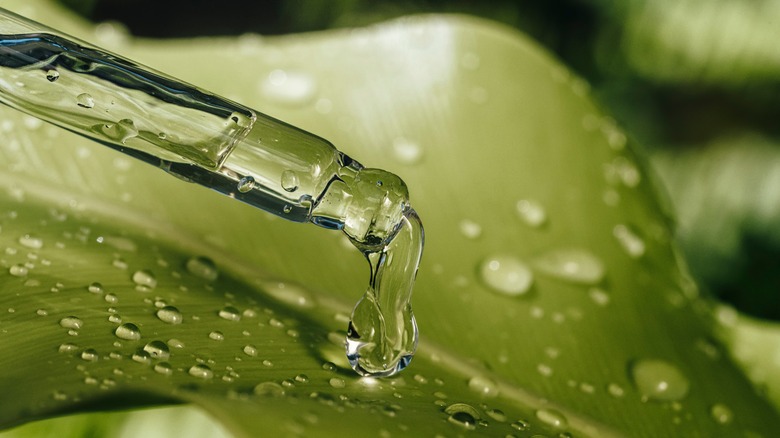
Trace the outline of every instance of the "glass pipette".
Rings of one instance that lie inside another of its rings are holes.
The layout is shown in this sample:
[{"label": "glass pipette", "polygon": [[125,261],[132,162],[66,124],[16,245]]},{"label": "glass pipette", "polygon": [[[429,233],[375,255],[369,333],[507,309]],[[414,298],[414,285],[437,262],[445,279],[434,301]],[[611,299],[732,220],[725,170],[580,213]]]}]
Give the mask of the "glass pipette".
[{"label": "glass pipette", "polygon": [[[417,331],[409,300],[422,249],[422,226],[409,203],[408,190],[400,178],[383,170],[367,168],[336,149],[330,142],[266,115],[106,51],[0,8],[0,102],[154,165],[179,178],[202,185],[294,222],[310,222],[326,228],[343,230],[353,244],[365,254],[372,266],[371,287],[353,314],[347,349],[353,368],[365,375],[390,375],[404,368],[411,358],[417,343]],[[384,268],[389,251],[406,253],[396,268]],[[392,239],[404,228],[413,232],[391,246]]]}]

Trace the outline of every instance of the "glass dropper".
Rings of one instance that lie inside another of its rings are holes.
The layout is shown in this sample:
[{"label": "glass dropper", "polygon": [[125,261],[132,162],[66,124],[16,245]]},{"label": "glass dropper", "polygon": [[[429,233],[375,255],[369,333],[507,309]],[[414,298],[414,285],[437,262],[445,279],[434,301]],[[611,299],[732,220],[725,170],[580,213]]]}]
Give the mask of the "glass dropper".
[{"label": "glass dropper", "polygon": [[369,288],[353,310],[344,346],[351,366],[361,375],[378,377],[396,374],[410,363],[417,345],[418,331],[410,303],[412,288],[423,250],[423,228],[418,216],[410,205],[407,187],[401,179],[385,170],[365,168],[324,139],[273,118],[0,8],[0,102],[158,167],[179,178],[202,185],[294,222],[310,222],[326,228],[342,230],[366,257],[371,268]]}]

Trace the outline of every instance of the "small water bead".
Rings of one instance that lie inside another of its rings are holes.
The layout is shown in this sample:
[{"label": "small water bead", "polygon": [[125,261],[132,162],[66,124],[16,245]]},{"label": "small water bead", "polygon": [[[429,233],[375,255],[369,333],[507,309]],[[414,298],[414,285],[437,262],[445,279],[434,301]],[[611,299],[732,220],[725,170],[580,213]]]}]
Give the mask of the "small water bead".
[{"label": "small water bead", "polygon": [[181,341],[175,338],[171,338],[173,339],[169,339],[167,344],[172,348],[181,349],[185,348],[185,344]]},{"label": "small water bead", "polygon": [[173,371],[172,367],[169,363],[165,362],[160,362],[156,364],[155,364],[153,368],[156,373],[164,375],[168,376],[172,375]]},{"label": "small water bead", "polygon": [[521,295],[528,292],[533,282],[533,275],[529,267],[524,263],[515,257],[510,255],[495,255],[484,260],[480,266],[479,271],[482,281],[490,288],[495,291],[506,295],[515,296]]},{"label": "small water bead", "polygon": [[44,241],[39,237],[29,234],[25,234],[18,239],[18,242],[23,246],[33,249],[42,249]]},{"label": "small water bead", "polygon": [[307,375],[303,374],[299,374],[295,376],[294,380],[299,383],[308,383],[309,379],[309,378]]},{"label": "small water bead", "polygon": [[177,308],[173,306],[165,306],[157,310],[156,314],[157,318],[166,323],[174,325],[181,324],[183,320],[183,316]]},{"label": "small water bead", "polygon": [[714,405],[710,409],[710,414],[714,421],[718,423],[723,425],[731,423],[733,420],[734,415],[730,408],[723,404],[719,403]]},{"label": "small water bead", "polygon": [[121,324],[122,323],[122,319],[119,315],[115,314],[111,314],[110,316],[109,314],[108,320],[109,322],[117,324]]},{"label": "small water bead", "polygon": [[170,356],[170,351],[168,346],[162,341],[158,340],[154,340],[146,344],[142,349],[149,354],[152,359],[167,360]]},{"label": "small water bead", "polygon": [[213,331],[209,333],[209,338],[216,341],[223,341],[224,339],[224,335],[222,332],[218,331]]},{"label": "small water bead", "polygon": [[613,235],[624,250],[629,256],[636,259],[642,257],[644,254],[646,249],[645,242],[632,230],[627,225],[620,224],[613,227]]},{"label": "small water bead", "polygon": [[81,354],[81,359],[85,361],[92,362],[96,362],[99,358],[99,356],[96,350],[89,348],[91,349],[85,349]]},{"label": "small water bead", "polygon": [[516,207],[517,213],[521,220],[529,226],[535,228],[537,228],[545,224],[547,220],[547,215],[543,206],[537,201],[529,199],[522,199],[517,202]]},{"label": "small water bead", "polygon": [[90,293],[97,294],[101,294],[105,291],[101,283],[97,282],[94,282],[89,285],[88,285],[87,289]]},{"label": "small water bead", "polygon": [[25,265],[21,264],[14,264],[16,265],[12,265],[9,269],[9,273],[13,276],[20,277],[24,277],[29,274],[29,270]]},{"label": "small water bead", "polygon": [[624,396],[625,392],[625,390],[619,385],[615,383],[610,383],[607,387],[607,392],[614,397],[619,398]]},{"label": "small water bead", "polygon": [[157,280],[155,276],[151,271],[147,270],[140,270],[135,272],[132,276],[132,280],[136,285],[150,289],[154,289],[157,285]]},{"label": "small water bead", "polygon": [[316,94],[318,87],[314,77],[304,72],[288,70],[277,69],[270,72],[266,78],[259,84],[262,95],[266,98],[276,103],[295,106],[299,106],[307,104],[312,101]]},{"label": "small water bead", "polygon": [[281,185],[284,190],[288,192],[295,192],[298,188],[300,183],[299,179],[297,175],[294,171],[290,170],[285,170],[281,176]]},{"label": "small water bead", "polygon": [[205,380],[213,378],[213,372],[210,367],[204,364],[196,364],[189,368],[188,374],[194,377],[200,378]]},{"label": "small water bead", "polygon": [[600,306],[605,306],[610,303],[610,298],[606,291],[602,289],[594,287],[589,289],[588,294],[593,302]]},{"label": "small water bead", "polygon": [[344,388],[346,385],[345,381],[343,379],[336,377],[334,377],[328,380],[331,387],[338,389]]},{"label": "small water bead", "polygon": [[55,82],[59,79],[60,75],[56,70],[47,70],[46,73],[46,79],[50,82]]},{"label": "small water bead", "polygon": [[476,239],[480,237],[482,233],[482,229],[480,225],[472,220],[465,219],[459,222],[459,227],[462,235],[469,239]]},{"label": "small water bead", "polygon": [[517,420],[511,424],[511,427],[519,431],[524,431],[528,430],[530,426],[529,423],[523,420]]},{"label": "small water bead", "polygon": [[491,398],[496,397],[499,392],[498,388],[495,382],[485,377],[480,376],[476,376],[471,378],[468,382],[468,386],[470,390],[484,397]]},{"label": "small water bead", "polygon": [[131,323],[125,323],[117,327],[114,332],[115,336],[121,339],[133,341],[141,340],[141,333],[139,329],[135,324]]},{"label": "small water bead", "polygon": [[449,415],[447,420],[451,423],[469,430],[475,430],[480,417],[480,416],[476,409],[470,405],[463,403],[454,403],[445,408],[444,412]]},{"label": "small water bead", "polygon": [[301,287],[293,283],[273,282],[269,282],[264,284],[263,285],[263,289],[273,298],[283,303],[303,308],[314,308],[314,300],[310,293]]},{"label": "small water bead", "polygon": [[286,393],[283,387],[277,383],[268,381],[259,384],[255,386],[253,391],[255,395],[278,397],[282,396]]},{"label": "small water bead", "polygon": [[219,317],[226,320],[235,322],[240,321],[241,317],[241,312],[234,307],[230,306],[226,306],[219,311],[218,314]]},{"label": "small water bead", "polygon": [[393,150],[393,155],[396,160],[402,164],[412,165],[420,162],[423,155],[423,151],[419,144],[404,137],[398,137],[393,140],[392,148]]},{"label": "small water bead", "polygon": [[585,249],[571,248],[548,251],[536,259],[534,265],[540,271],[550,276],[573,283],[591,285],[597,284],[602,281],[605,275],[605,268],[603,262],[597,257]]},{"label": "small water bead", "polygon": [[536,417],[542,422],[551,426],[555,428],[562,429],[566,428],[568,424],[566,417],[558,411],[551,409],[541,409],[536,411]]},{"label": "small water bead", "polygon": [[70,343],[62,343],[58,348],[58,352],[61,353],[72,353],[76,352],[79,348],[77,345]]},{"label": "small water bead", "polygon": [[219,275],[218,269],[213,261],[209,258],[201,256],[196,256],[188,259],[185,266],[188,272],[194,276],[209,281],[213,281],[217,279]]},{"label": "small water bead", "polygon": [[689,390],[689,381],[681,371],[675,366],[665,361],[658,359],[642,359],[631,364],[630,371],[631,376],[636,386],[644,400],[671,401],[675,401],[683,399],[687,394]]},{"label": "small water bead", "polygon": [[83,108],[90,109],[94,107],[94,99],[90,94],[86,93],[81,93],[76,97],[76,101],[77,105]]},{"label": "small water bead", "polygon": [[506,421],[507,419],[506,414],[502,411],[498,409],[488,409],[486,412],[487,415],[494,420],[502,423]]},{"label": "small water bead", "polygon": [[237,190],[241,193],[246,193],[250,191],[254,188],[255,184],[255,179],[251,176],[244,176],[238,181],[237,186]]},{"label": "small water bead", "polygon": [[69,317],[62,318],[59,322],[60,326],[67,329],[77,330],[81,329],[83,325],[83,321],[77,317],[73,316],[67,316]]}]

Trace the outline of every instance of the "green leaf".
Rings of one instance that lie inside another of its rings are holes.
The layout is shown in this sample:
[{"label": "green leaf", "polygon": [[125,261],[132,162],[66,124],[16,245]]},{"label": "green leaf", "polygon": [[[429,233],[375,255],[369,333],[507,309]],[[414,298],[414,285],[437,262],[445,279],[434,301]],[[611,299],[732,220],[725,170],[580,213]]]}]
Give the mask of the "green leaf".
[{"label": "green leaf", "polygon": [[[249,37],[160,43],[131,40],[101,29],[99,44],[326,137],[366,165],[391,170],[405,179],[427,229],[427,246],[413,302],[422,335],[413,365],[396,377],[378,380],[359,378],[347,367],[342,346],[348,313],[367,283],[367,265],[339,234],[281,220],[128,159],[102,147],[2,107],[0,135],[0,239],[3,245],[0,305],[0,363],[5,395],[0,401],[0,425],[9,426],[60,414],[180,401],[199,405],[237,436],[434,435],[483,435],[666,436],[771,435],[779,417],[712,339],[709,304],[699,297],[670,241],[669,223],[656,197],[651,179],[618,128],[590,101],[587,85],[518,33],[492,23],[460,16],[421,16],[366,29],[274,38]],[[92,41],[98,36],[46,3],[16,0],[4,7],[20,9],[40,5],[38,19]],[[173,305],[183,314],[180,325],[159,312]],[[128,322],[139,328],[140,340],[119,329]],[[283,70],[288,83],[267,80],[274,70]],[[171,357],[161,357],[153,340],[166,343]],[[217,266],[217,279],[203,258],[208,257]]]}]

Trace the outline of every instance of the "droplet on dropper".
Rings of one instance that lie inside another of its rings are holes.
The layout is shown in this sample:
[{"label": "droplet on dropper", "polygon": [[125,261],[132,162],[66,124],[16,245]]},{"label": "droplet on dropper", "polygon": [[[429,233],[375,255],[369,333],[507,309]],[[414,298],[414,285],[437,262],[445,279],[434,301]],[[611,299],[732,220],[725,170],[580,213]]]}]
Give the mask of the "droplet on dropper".
[{"label": "droplet on dropper", "polygon": [[246,193],[250,191],[254,188],[255,183],[255,179],[251,176],[244,176],[238,181],[237,186],[237,190],[242,193]]},{"label": "droplet on dropper", "polygon": [[417,346],[418,332],[416,323],[410,303],[413,283],[421,256],[424,237],[422,225],[414,210],[409,210],[401,219],[401,225],[394,238],[380,250],[363,251],[371,266],[371,283],[364,295],[353,310],[347,332],[346,345],[347,357],[351,366],[358,374],[371,377],[390,376],[406,368],[412,359]]},{"label": "droplet on dropper", "polygon": [[284,190],[288,192],[293,192],[297,190],[300,183],[297,175],[294,171],[290,170],[285,170],[281,176],[281,185]]},{"label": "droplet on dropper", "polygon": [[84,108],[90,109],[94,107],[94,100],[92,96],[90,94],[86,93],[82,93],[77,96],[76,101],[77,105]]},{"label": "droplet on dropper", "polygon": [[46,79],[50,82],[54,82],[58,80],[60,76],[60,74],[55,70],[47,70],[46,73]]}]

